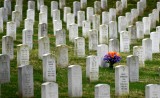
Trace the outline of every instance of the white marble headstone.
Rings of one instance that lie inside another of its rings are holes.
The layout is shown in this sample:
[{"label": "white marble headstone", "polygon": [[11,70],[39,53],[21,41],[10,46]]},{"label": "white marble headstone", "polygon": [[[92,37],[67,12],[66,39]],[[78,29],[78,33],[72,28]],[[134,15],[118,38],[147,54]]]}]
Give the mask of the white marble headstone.
[{"label": "white marble headstone", "polygon": [[88,33],[89,37],[89,50],[97,50],[98,40],[98,31],[94,29],[88,31],[90,32]]},{"label": "white marble headstone", "polygon": [[57,45],[56,49],[57,63],[58,66],[63,68],[68,66],[69,62],[68,53],[68,46],[66,45]]},{"label": "white marble headstone", "polygon": [[75,37],[74,46],[74,54],[78,57],[85,57],[85,39],[82,37],[77,37],[76,39]]},{"label": "white marble headstone", "polygon": [[6,54],[0,54],[0,82],[1,84],[5,83],[9,83],[10,81],[10,57]]},{"label": "white marble headstone", "polygon": [[2,54],[7,54],[11,60],[14,58],[14,45],[13,38],[10,36],[3,36],[2,39]]},{"label": "white marble headstone", "polygon": [[160,51],[159,40],[159,36],[158,32],[151,32],[150,37],[150,38],[152,41],[152,53],[159,53]]},{"label": "white marble headstone", "polygon": [[127,64],[129,72],[129,81],[132,82],[138,82],[139,80],[139,60],[138,56],[129,55],[128,57],[127,55]]},{"label": "white marble headstone", "polygon": [[7,27],[6,34],[8,36],[10,36],[14,39],[12,40],[16,40],[16,23],[11,21],[12,22],[7,22],[7,26],[5,27]]},{"label": "white marble headstone", "polygon": [[59,97],[58,88],[58,84],[53,82],[46,82],[42,84],[41,87],[41,98],[58,98]]},{"label": "white marble headstone", "polygon": [[97,84],[95,87],[95,97],[93,98],[111,98],[110,95],[110,86],[107,84]]},{"label": "white marble headstone", "polygon": [[54,55],[50,54],[44,54],[43,57],[43,81],[50,82],[54,82],[52,81],[56,82],[56,59]]},{"label": "white marble headstone", "polygon": [[28,65],[29,65],[29,49],[28,45],[20,44],[18,45],[17,46],[17,66]]},{"label": "white marble headstone", "polygon": [[71,13],[71,8],[69,7],[64,7],[63,16],[63,21],[66,22],[67,22],[67,14],[70,13]]},{"label": "white marble headstone", "polygon": [[99,31],[99,43],[102,44],[108,44],[108,38],[109,40],[108,36],[109,32],[108,34],[108,25],[102,24],[101,26],[100,24]]},{"label": "white marble headstone", "polygon": [[129,78],[128,71],[128,67],[123,65],[118,65],[120,66],[116,66],[115,69],[115,95],[121,96],[122,95],[128,95],[129,93]]},{"label": "white marble headstone", "polygon": [[108,52],[108,45],[104,44],[99,44],[97,47],[97,55],[98,61],[97,59],[98,63],[98,64],[100,67],[104,67],[104,63],[103,59],[104,57]]},{"label": "white marble headstone", "polygon": [[22,40],[23,40],[22,44],[24,44],[28,45],[29,49],[32,49],[33,47],[33,31],[32,30],[24,29],[23,31],[23,35]]},{"label": "white marble headstone", "polygon": [[119,52],[120,50],[119,40],[117,39],[110,39],[109,42],[109,51],[112,51]]},{"label": "white marble headstone", "polygon": [[143,48],[142,46],[134,46],[133,49],[133,56],[138,56],[139,60],[139,67],[144,67],[145,65],[144,61]]},{"label": "white marble headstone", "polygon": [[68,68],[68,93],[69,97],[82,97],[82,92],[83,94],[82,87],[82,69],[80,65],[70,65]]},{"label": "white marble headstone", "polygon": [[78,25],[76,24],[71,24],[69,27],[69,41],[74,42],[74,40],[77,36],[78,38]]},{"label": "white marble headstone", "polygon": [[145,86],[145,98],[160,98],[160,85],[158,84],[149,84]]},{"label": "white marble headstone", "polygon": [[145,60],[152,60],[152,40],[150,38],[146,38],[142,40],[143,51],[144,59]]},{"label": "white marble headstone", "polygon": [[66,44],[66,31],[63,29],[59,30],[57,30],[56,33],[56,37],[55,35],[56,39],[56,44],[55,42],[56,46],[59,45]]},{"label": "white marble headstone", "polygon": [[48,37],[40,37],[40,39],[38,41],[38,55],[41,60],[43,58],[41,57],[45,54],[51,53],[50,52],[50,41]]},{"label": "white marble headstone", "polygon": [[22,98],[30,98],[34,97],[34,84],[33,80],[34,82],[33,77],[33,66],[31,65],[21,65],[23,66],[19,66],[18,69],[18,87],[19,91],[18,89],[19,97]]}]

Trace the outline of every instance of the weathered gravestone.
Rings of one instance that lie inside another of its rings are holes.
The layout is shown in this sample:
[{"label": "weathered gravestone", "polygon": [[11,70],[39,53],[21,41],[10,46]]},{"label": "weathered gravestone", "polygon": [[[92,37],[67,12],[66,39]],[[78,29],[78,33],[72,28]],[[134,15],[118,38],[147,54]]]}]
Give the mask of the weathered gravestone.
[{"label": "weathered gravestone", "polygon": [[145,98],[160,98],[160,85],[156,84],[149,84],[145,86]]},{"label": "weathered gravestone", "polygon": [[110,8],[109,11],[109,22],[112,21],[116,21],[116,9],[114,8]]},{"label": "weathered gravestone", "polygon": [[68,53],[68,46],[64,45],[57,45],[56,49],[57,63],[58,66],[63,68],[68,66],[69,62]]},{"label": "weathered gravestone", "polygon": [[71,24],[69,27],[69,41],[74,42],[74,40],[77,36],[78,38],[78,25],[76,24]]},{"label": "weathered gravestone", "polygon": [[3,22],[4,20],[3,19],[3,14],[4,16],[3,11],[3,10],[4,9],[0,8],[0,33],[3,33]]},{"label": "weathered gravestone", "polygon": [[87,14],[86,17],[87,15],[87,20],[91,22],[92,22],[92,18],[94,14],[94,8],[92,7],[87,7],[86,14]]},{"label": "weathered gravestone", "polygon": [[81,5],[79,1],[74,1],[73,4],[73,10],[74,16],[77,16],[77,12],[80,11],[80,5]]},{"label": "weathered gravestone", "polygon": [[97,56],[98,60],[96,61],[98,61],[98,65],[101,67],[105,67],[105,64],[103,63],[107,63],[103,61],[104,56],[108,53],[108,45],[104,44],[99,44],[97,47]]},{"label": "weathered gravestone", "polygon": [[10,81],[10,57],[6,54],[0,54],[0,84],[7,83],[11,82]]},{"label": "weathered gravestone", "polygon": [[130,25],[129,27],[128,25],[128,30],[130,37],[130,44],[135,43],[137,38],[136,26],[134,25]]},{"label": "weathered gravestone", "polygon": [[59,0],[59,8],[62,9],[66,6],[66,0]]},{"label": "weathered gravestone", "polygon": [[52,81],[56,82],[56,58],[51,54],[44,54],[43,57],[43,81],[50,82],[54,82]]},{"label": "weathered gravestone", "polygon": [[85,12],[83,11],[78,11],[77,16],[77,23],[79,27],[82,27],[82,23],[85,19]]},{"label": "weathered gravestone", "polygon": [[38,26],[38,39],[40,39],[40,37],[47,37],[48,35],[48,25],[45,23],[40,23]]},{"label": "weathered gravestone", "polygon": [[121,0],[122,4],[122,8],[124,9],[127,8],[127,0]]},{"label": "weathered gravestone", "polygon": [[121,31],[120,34],[120,51],[123,52],[130,52],[130,43],[129,32],[127,31]]},{"label": "weathered gravestone", "polygon": [[67,30],[68,30],[70,25],[75,23],[75,18],[73,13],[68,13],[67,16]]},{"label": "weathered gravestone", "polygon": [[40,13],[45,13],[45,17],[48,18],[48,7],[45,5],[41,5],[40,8]]},{"label": "weathered gravestone", "polygon": [[150,38],[152,41],[152,53],[159,53],[160,51],[159,40],[159,36],[158,32],[151,32],[150,37]]},{"label": "weathered gravestone", "polygon": [[78,57],[85,57],[85,39],[82,37],[77,37],[76,39],[75,37],[74,46],[74,54]]},{"label": "weathered gravestone", "polygon": [[44,5],[44,0],[37,0],[37,9],[39,12],[41,5]]},{"label": "weathered gravestone", "polygon": [[22,21],[23,14],[22,10],[22,6],[20,5],[15,5],[15,11],[18,11],[20,13],[19,18],[20,21]]},{"label": "weathered gravestone", "polygon": [[85,21],[83,21],[82,24],[82,34],[84,37],[88,37],[88,33],[91,28],[91,22],[87,20]]},{"label": "weathered gravestone", "polygon": [[133,23],[135,23],[138,19],[139,13],[137,9],[131,9],[131,13],[133,17],[132,21],[133,19]]},{"label": "weathered gravestone", "polygon": [[120,51],[120,49],[119,46],[120,48],[119,41],[118,39],[110,39],[109,42],[109,51],[113,51],[118,52]]},{"label": "weathered gravestone", "polygon": [[118,19],[118,32],[125,31],[126,31],[127,24],[127,20],[125,16],[119,16]]},{"label": "weathered gravestone", "polygon": [[18,45],[17,46],[17,66],[25,65],[29,65],[29,49],[28,45],[20,44]]},{"label": "weathered gravestone", "polygon": [[82,71],[81,66],[77,65],[70,65],[68,68],[68,93],[70,97],[82,97]]},{"label": "weathered gravestone", "polygon": [[92,22],[93,24],[92,25],[93,29],[99,30],[100,22],[100,15],[96,14],[92,16]]},{"label": "weathered gravestone", "polygon": [[13,38],[9,36],[3,36],[2,39],[2,54],[7,54],[11,60],[14,58],[14,45]]},{"label": "weathered gravestone", "polygon": [[102,24],[101,26],[100,24],[99,31],[99,43],[102,44],[108,44],[108,38],[109,40],[108,35],[108,25]]},{"label": "weathered gravestone", "polygon": [[101,0],[101,7],[103,10],[107,10],[108,2],[108,0]]},{"label": "weathered gravestone", "polygon": [[42,97],[40,98],[59,98],[58,89],[58,84],[53,82],[46,82],[42,84],[41,89],[41,95]]},{"label": "weathered gravestone", "polygon": [[104,24],[108,25],[109,23],[109,12],[105,11],[103,11],[102,14],[102,24]]},{"label": "weathered gravestone", "polygon": [[55,42],[56,46],[59,45],[66,44],[66,31],[63,29],[59,30],[57,30],[56,33],[56,44]]},{"label": "weathered gravestone", "polygon": [[4,8],[8,9],[7,10],[8,15],[11,15],[12,12],[11,7],[11,0],[4,0]]},{"label": "weathered gravestone", "polygon": [[117,15],[121,15],[123,10],[122,3],[121,1],[116,1],[116,13]]},{"label": "weathered gravestone", "polygon": [[28,9],[36,10],[35,9],[35,1],[28,1]]},{"label": "weathered gravestone", "polygon": [[91,30],[90,29],[88,34],[89,38],[89,50],[97,50],[98,40],[98,31],[94,29]]},{"label": "weathered gravestone", "polygon": [[86,77],[89,78],[90,82],[98,81],[99,77],[99,68],[98,61],[98,57],[94,55],[90,55],[92,56],[88,56],[86,60]]},{"label": "weathered gravestone", "polygon": [[110,21],[109,24],[109,38],[112,39],[118,38],[117,26],[117,22],[115,21]]},{"label": "weathered gravestone", "polygon": [[157,8],[160,12],[160,2],[157,2]]},{"label": "weathered gravestone", "polygon": [[133,17],[131,13],[132,12],[126,12],[125,14],[127,25],[128,26],[132,25],[133,23]]},{"label": "weathered gravestone", "polygon": [[16,5],[20,5],[23,6],[23,0],[16,0]]},{"label": "weathered gravestone", "polygon": [[139,21],[137,22],[136,23],[136,29],[137,35],[137,39],[143,39],[144,37],[144,29],[143,22]]},{"label": "weathered gravestone", "polygon": [[87,6],[87,0],[80,0],[81,5],[81,9],[85,9]]},{"label": "weathered gravestone", "polygon": [[154,9],[153,8],[152,13],[154,16],[155,21],[158,22],[159,22],[159,10],[158,9]]},{"label": "weathered gravestone", "polygon": [[139,67],[144,67],[145,66],[144,61],[143,48],[142,46],[134,46],[133,49],[133,56],[138,56],[139,60]]},{"label": "weathered gravestone", "polygon": [[23,66],[19,66],[18,69],[18,87],[19,91],[18,89],[19,97],[22,98],[30,98],[34,97],[34,89],[33,74],[33,66],[31,65],[21,65]]},{"label": "weathered gravestone", "polygon": [[[7,8],[3,7],[0,8],[1,9],[2,9],[3,16],[3,20],[4,22],[8,22],[8,15]],[[1,13],[1,12],[0,11],[0,13]]]},{"label": "weathered gravestone", "polygon": [[152,40],[150,38],[146,38],[142,40],[143,51],[144,61],[147,60],[152,60]]},{"label": "weathered gravestone", "polygon": [[12,21],[16,23],[16,27],[19,27],[20,25],[20,20],[21,16],[20,18],[20,12],[18,11],[12,11]]},{"label": "weathered gravestone", "polygon": [[66,22],[67,22],[67,14],[70,13],[71,13],[71,8],[69,7],[64,7],[63,16],[63,21]]},{"label": "weathered gravestone", "polygon": [[140,16],[142,16],[144,12],[143,2],[139,1],[138,3],[137,1],[137,9],[139,13]]},{"label": "weathered gravestone", "polygon": [[58,8],[58,2],[56,1],[51,1],[51,13],[51,17],[54,17],[52,15],[53,15],[52,11],[53,13],[53,10],[57,10]]},{"label": "weathered gravestone", "polygon": [[33,24],[34,26],[34,21],[31,19],[25,19],[24,23],[25,21],[24,25],[24,29],[29,30],[33,31],[32,32],[33,35],[34,29]]},{"label": "weathered gravestone", "polygon": [[129,93],[129,80],[128,71],[128,67],[123,65],[118,65],[120,66],[116,66],[115,69],[115,95],[120,96],[124,95],[128,95]]},{"label": "weathered gravestone", "polygon": [[35,11],[32,9],[28,9],[27,12],[27,19],[32,19],[33,23],[35,20]]},{"label": "weathered gravestone", "polygon": [[153,13],[150,13],[149,16],[150,21],[151,25],[150,23],[151,29],[156,28],[156,20],[153,18],[155,18]]},{"label": "weathered gravestone", "polygon": [[56,31],[59,30],[63,29],[62,28],[62,21],[60,20],[54,20],[53,23],[53,27],[54,37],[56,35]]},{"label": "weathered gravestone", "polygon": [[110,86],[107,84],[97,84],[95,87],[95,95],[94,93],[95,97],[93,98],[110,98]]},{"label": "weathered gravestone", "polygon": [[94,4],[94,13],[96,14],[100,14],[101,12],[101,2],[99,1],[95,1]]},{"label": "weathered gravestone", "polygon": [[149,17],[143,17],[143,20],[144,32],[145,35],[149,35],[150,33],[150,21]]},{"label": "weathered gravestone", "polygon": [[129,81],[132,82],[138,82],[139,80],[139,60],[138,56],[129,55],[128,57],[127,55],[127,64],[129,72]]},{"label": "weathered gravestone", "polygon": [[40,13],[39,14],[39,23],[44,23],[48,24],[48,18],[46,17],[46,13],[42,12]]},{"label": "weathered gravestone", "polygon": [[48,37],[40,37],[40,39],[38,41],[38,55],[41,60],[43,58],[41,57],[45,54],[51,53],[50,52],[50,41]]},{"label": "weathered gravestone", "polygon": [[11,21],[12,22],[7,22],[7,26],[6,35],[9,36],[10,36],[14,39],[12,40],[16,40],[16,23]]},{"label": "weathered gravestone", "polygon": [[52,10],[52,21],[54,24],[54,20],[60,20],[60,10],[56,9],[54,10]]},{"label": "weathered gravestone", "polygon": [[33,47],[33,31],[31,30],[24,29],[23,31],[23,35],[22,40],[23,40],[22,44],[28,45],[29,49],[32,49]]}]

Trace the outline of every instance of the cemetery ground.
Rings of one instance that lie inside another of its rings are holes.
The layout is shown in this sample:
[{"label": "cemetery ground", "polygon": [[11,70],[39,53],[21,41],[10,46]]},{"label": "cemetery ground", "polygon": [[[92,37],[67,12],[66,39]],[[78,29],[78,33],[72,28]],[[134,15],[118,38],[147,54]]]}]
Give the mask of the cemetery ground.
[{"label": "cemetery ground", "polygon": [[[66,42],[69,48],[69,65],[78,65],[82,66],[82,72],[83,94],[83,98],[94,98],[94,89],[95,85],[100,83],[109,84],[111,89],[111,98],[115,98],[115,78],[114,80],[115,74],[115,70],[114,69],[104,68],[100,68],[99,73],[99,80],[95,82],[89,82],[89,81],[86,77],[86,58],[89,55],[96,55],[96,51],[89,51],[88,48],[88,39],[85,39],[86,44],[85,45],[86,53],[86,57],[82,58],[74,56],[74,43],[70,42],[69,43],[68,32],[67,30],[67,42]],[[145,61],[145,67],[141,68],[140,69],[140,77],[139,82],[131,83],[129,85],[129,95],[121,97],[124,98],[144,98],[145,92],[145,86],[148,84],[159,84],[160,82],[160,77],[158,73],[158,67],[160,67],[160,53],[154,53],[153,56],[153,60],[151,61]],[[34,28],[33,43],[33,48],[30,52],[30,63],[33,67],[34,91],[34,97],[36,98],[40,98],[41,96],[41,85],[43,82],[42,65],[42,61],[38,57],[38,12],[36,9]],[[14,58],[11,62],[11,82],[6,84],[2,84],[1,87],[1,98],[17,98],[18,96],[18,77],[17,60],[16,51],[17,45],[22,43],[22,31],[24,27],[24,21],[21,21],[21,26],[17,28],[17,38],[15,42],[14,40]],[[59,91],[59,98],[68,98],[68,68],[61,68],[57,66],[56,70],[57,72],[57,77],[56,82],[58,83]],[[55,46],[55,36],[53,36],[53,31],[52,20],[50,16],[50,0],[46,0],[44,4],[48,6],[48,35],[50,39],[51,53],[54,54],[56,49]],[[118,63],[114,65],[126,65],[126,60],[127,56],[132,54],[133,52],[133,46],[137,46],[142,44],[142,40],[137,40],[137,42],[132,44],[130,48],[132,50],[128,53],[120,53],[122,60]],[[147,7],[144,13],[143,17],[148,15],[152,10],[152,9],[156,8],[156,4],[159,0],[147,0]],[[136,8],[136,5],[139,0],[128,0],[128,4],[127,9],[124,10],[123,13],[130,11],[132,8]],[[25,19],[26,15],[27,4],[27,0],[23,0],[23,20]],[[108,0],[108,8],[112,8],[113,6],[115,9],[116,0]],[[72,7],[73,4],[72,4],[74,0],[67,0],[67,4],[65,5]],[[6,24],[5,22],[4,28],[5,28],[3,33],[0,33],[0,38],[2,38],[2,36],[6,35]],[[94,0],[88,0],[88,2],[87,6],[89,6],[93,7],[93,4]],[[82,36],[82,28],[79,28],[79,36]],[[3,4],[3,0],[0,0],[0,5],[2,8]],[[15,1],[15,0],[12,3],[12,9],[14,9]],[[66,28],[66,24],[64,22],[63,24],[63,28]],[[142,21],[142,16],[137,18],[139,19],[138,20]],[[61,9],[61,19],[63,16],[63,12]],[[2,39],[0,39],[0,43],[2,47]],[[149,36],[145,36],[145,38],[149,38]],[[160,25],[160,23],[157,23],[157,26]],[[150,30],[155,32],[155,29]],[[11,17],[9,17],[9,20],[11,20]],[[2,50],[0,47],[0,51]]]}]

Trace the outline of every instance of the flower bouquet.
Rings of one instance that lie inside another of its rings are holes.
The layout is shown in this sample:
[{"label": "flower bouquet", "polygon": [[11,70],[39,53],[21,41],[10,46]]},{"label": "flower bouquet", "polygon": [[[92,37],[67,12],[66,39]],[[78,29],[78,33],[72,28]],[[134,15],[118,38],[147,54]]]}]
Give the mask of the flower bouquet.
[{"label": "flower bouquet", "polygon": [[109,67],[112,68],[113,68],[113,64],[119,62],[121,59],[120,54],[118,52],[110,51],[112,52],[107,52],[109,53],[105,55],[103,59],[105,62],[109,63]]}]

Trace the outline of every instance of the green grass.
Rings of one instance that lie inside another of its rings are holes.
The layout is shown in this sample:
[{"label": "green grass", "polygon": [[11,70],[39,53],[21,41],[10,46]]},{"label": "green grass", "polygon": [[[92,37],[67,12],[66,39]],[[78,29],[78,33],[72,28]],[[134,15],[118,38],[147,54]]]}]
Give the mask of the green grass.
[{"label": "green grass", "polygon": [[[111,89],[111,98],[115,98],[115,87],[114,70],[109,69],[105,68],[100,68],[99,73],[99,81],[90,83],[88,79],[86,78],[85,74],[86,58],[79,58],[73,55],[74,49],[74,45],[73,43],[68,41],[68,30],[67,32],[67,44],[69,47],[69,64],[72,65],[81,65],[82,67],[83,79],[83,98],[94,98],[94,86],[99,83],[105,83],[110,85]],[[124,96],[121,98],[144,98],[145,93],[145,85],[152,83],[154,84],[155,82],[157,85],[160,81],[160,77],[158,76],[158,72],[157,70],[160,65],[160,53],[156,54],[153,54],[153,60],[151,61],[146,61],[145,64],[145,68],[140,68],[140,81],[135,83],[130,83],[130,93],[128,96]],[[30,52],[30,64],[33,65],[34,71],[34,94],[35,98],[41,98],[41,84],[43,83],[42,74],[42,62],[43,61],[38,58],[38,21],[39,13],[36,8],[36,16],[34,27],[34,33],[33,38],[34,44],[33,48]],[[21,26],[17,29],[17,39],[14,43],[14,58],[11,62],[11,82],[6,84],[2,84],[1,88],[1,92],[2,94],[1,98],[17,98],[18,96],[18,73],[16,57],[16,47],[17,45],[22,43],[22,31],[24,27],[24,22],[21,22]],[[68,98],[68,89],[67,68],[61,68],[57,67],[57,82],[59,86],[59,97],[62,98]],[[51,53],[55,54],[55,38],[53,35],[53,29],[52,20],[50,16],[50,4],[51,0],[44,0],[46,5],[48,6],[48,35],[50,39],[51,51]],[[142,40],[138,40],[137,43],[132,44],[130,53],[121,53],[122,57],[122,61],[115,65],[126,65],[126,58],[127,56],[132,54],[133,48],[133,46],[140,45],[142,45]],[[152,12],[152,9],[156,8],[156,2],[159,0],[147,0],[148,5],[145,11],[143,16],[148,16],[148,14]],[[136,5],[139,0],[128,0],[128,8],[124,10],[122,15],[125,15],[126,12],[130,12],[132,8],[136,8]],[[86,56],[96,54],[96,51],[89,51],[88,48],[88,39],[85,39],[86,45]],[[114,8],[115,8],[116,4],[116,0],[108,0],[108,8]],[[23,15],[23,20],[26,18],[27,0],[24,0]],[[88,6],[94,7],[94,1],[96,0],[88,0]],[[71,3],[75,0],[67,0],[67,6],[72,7],[74,3]],[[4,36],[6,33],[6,23],[4,23],[4,32],[0,33],[0,37]],[[12,0],[12,10],[14,9],[15,1],[16,0]],[[3,5],[3,0],[0,0],[0,7],[4,6]],[[79,36],[81,36],[82,32],[81,28],[79,28]],[[63,11],[61,9],[61,20],[63,15]],[[143,17],[138,17],[138,20],[141,21]],[[65,23],[63,23],[63,27],[65,30],[66,26]],[[0,44],[2,47],[2,39],[0,39]],[[9,17],[9,20],[11,20],[11,17]],[[148,37],[150,36],[146,36],[144,37]],[[0,47],[0,51],[2,50]],[[154,28],[152,31],[155,30]],[[159,23],[156,24],[159,25]]]}]

